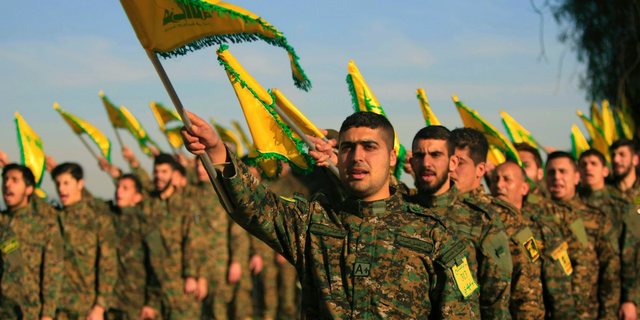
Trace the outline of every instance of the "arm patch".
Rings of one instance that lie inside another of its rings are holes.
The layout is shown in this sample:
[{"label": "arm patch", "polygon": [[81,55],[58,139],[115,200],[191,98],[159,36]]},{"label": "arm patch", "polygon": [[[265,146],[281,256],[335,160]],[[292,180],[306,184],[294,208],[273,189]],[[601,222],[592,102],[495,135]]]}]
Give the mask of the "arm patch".
[{"label": "arm patch", "polygon": [[509,241],[507,236],[502,230],[496,235],[483,241],[482,247],[489,255],[503,272],[509,273],[513,271],[513,267],[512,260],[509,248]]}]

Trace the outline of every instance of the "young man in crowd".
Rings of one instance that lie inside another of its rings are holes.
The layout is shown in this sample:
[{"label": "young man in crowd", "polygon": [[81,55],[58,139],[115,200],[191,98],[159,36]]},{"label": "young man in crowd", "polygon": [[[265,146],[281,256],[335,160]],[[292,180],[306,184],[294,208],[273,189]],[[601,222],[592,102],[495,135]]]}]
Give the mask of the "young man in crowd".
[{"label": "young man in crowd", "polygon": [[534,183],[529,193],[538,195],[549,199],[549,193],[544,178],[544,169],[542,159],[539,151],[528,143],[515,143],[514,146],[517,151],[529,180]]},{"label": "young man in crowd", "polygon": [[639,160],[637,145],[634,141],[626,139],[620,139],[611,145],[610,150],[614,182],[614,186],[628,201],[637,205],[640,205],[640,181],[637,177],[636,167],[638,166]]}]

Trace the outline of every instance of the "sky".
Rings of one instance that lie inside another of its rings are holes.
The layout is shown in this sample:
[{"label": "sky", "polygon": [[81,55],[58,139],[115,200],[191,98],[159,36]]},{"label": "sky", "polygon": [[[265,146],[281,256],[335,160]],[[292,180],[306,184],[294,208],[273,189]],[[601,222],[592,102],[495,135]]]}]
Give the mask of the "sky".
[{"label": "sky", "polygon": [[[547,59],[540,59],[539,18],[526,1],[402,1],[355,1],[237,1],[231,2],[262,17],[281,31],[300,58],[299,62],[312,82],[314,88],[307,93],[294,87],[286,50],[260,42],[231,44],[229,50],[252,76],[265,88],[277,88],[319,127],[338,129],[344,118],[353,112],[346,82],[348,61],[353,60],[394,126],[401,143],[409,147],[414,134],[425,125],[415,89],[424,88],[433,111],[442,124],[452,129],[463,125],[451,97],[452,93],[505,134],[499,111],[505,110],[547,147],[570,150],[570,127],[574,122],[586,133],[575,112],[578,108],[588,114],[589,103],[579,85],[579,76],[584,67],[570,50],[561,58],[568,47],[557,40],[559,28],[550,14],[545,14],[544,39]],[[53,108],[53,103],[58,102],[62,108],[91,123],[112,140],[112,163],[126,170],[126,166],[98,93],[102,89],[114,104],[126,106],[165,151],[170,150],[149,107],[150,100],[173,106],[118,1],[24,1],[0,1],[0,10],[6,13],[0,28],[0,147],[13,161],[20,161],[13,112],[18,111],[43,140],[45,151],[59,163],[71,161],[81,164],[85,171],[85,186],[98,197],[113,198],[114,186],[76,136]],[[218,124],[230,126],[230,120],[238,120],[246,130],[244,115],[224,70],[218,63],[214,47],[162,62],[185,107],[203,118],[214,117]],[[151,170],[152,161],[140,151],[131,135],[122,131],[123,142],[133,148],[144,169]],[[52,180],[47,173],[41,186],[52,199],[57,197]],[[406,174],[402,180],[413,183]]]}]

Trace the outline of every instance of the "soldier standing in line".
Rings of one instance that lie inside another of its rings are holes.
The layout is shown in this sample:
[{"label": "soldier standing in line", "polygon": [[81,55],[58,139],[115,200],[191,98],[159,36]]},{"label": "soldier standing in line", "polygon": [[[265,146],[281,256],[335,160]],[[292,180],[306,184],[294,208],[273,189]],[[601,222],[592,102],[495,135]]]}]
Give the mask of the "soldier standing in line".
[{"label": "soldier standing in line", "polygon": [[569,210],[554,212],[555,216],[560,222],[562,232],[568,244],[568,253],[573,271],[572,276],[572,292],[576,306],[577,316],[582,319],[613,319],[617,318],[620,296],[620,258],[612,244],[618,236],[610,218],[600,211],[589,207],[583,203],[578,196],[576,189],[580,176],[576,163],[571,154],[565,152],[557,151],[550,154],[547,159],[546,174],[546,181],[553,201]]},{"label": "soldier standing in line", "polygon": [[41,214],[32,206],[34,195],[35,179],[31,170],[23,165],[9,164],[4,167],[2,174],[3,182],[2,188],[4,199],[7,209],[2,214],[2,219],[0,225],[0,253],[2,264],[0,318],[5,319],[31,319],[52,320],[55,316],[56,308],[61,287],[64,267],[64,245],[56,221],[50,216]]},{"label": "soldier standing in line", "polygon": [[620,314],[626,320],[637,316],[636,304],[638,300],[637,294],[637,273],[638,269],[637,260],[640,235],[640,222],[639,207],[630,203],[616,192],[612,192],[605,186],[605,178],[610,174],[603,154],[593,148],[582,153],[579,160],[579,166],[581,181],[580,198],[590,207],[604,212],[613,222],[614,228],[618,232],[619,238],[611,238],[611,245],[620,256],[621,264],[621,284],[622,288],[620,304]]},{"label": "soldier standing in line", "polygon": [[612,144],[610,148],[614,181],[614,187],[630,202],[640,206],[640,179],[637,178],[636,168],[640,160],[637,147],[634,141],[626,139],[620,139]]},{"label": "soldier standing in line", "polygon": [[549,192],[544,179],[544,170],[541,156],[538,150],[527,143],[515,143],[514,146],[518,152],[520,158],[524,167],[524,169],[530,181],[534,183],[529,193],[538,195],[542,197],[549,198]]}]

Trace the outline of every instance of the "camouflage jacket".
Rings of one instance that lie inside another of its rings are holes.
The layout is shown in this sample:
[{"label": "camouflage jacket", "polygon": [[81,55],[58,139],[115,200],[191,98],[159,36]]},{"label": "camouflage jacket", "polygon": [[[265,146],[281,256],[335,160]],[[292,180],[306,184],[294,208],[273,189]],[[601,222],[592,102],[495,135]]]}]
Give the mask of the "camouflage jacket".
[{"label": "camouflage jacket", "polygon": [[640,244],[640,207],[629,202],[616,193],[609,192],[608,188],[596,191],[590,191],[586,189],[581,190],[580,195],[581,199],[590,207],[597,209],[605,213],[613,222],[615,228],[618,232],[618,243],[613,245],[614,249],[619,249],[621,266],[621,285],[622,289],[620,302],[632,302],[639,306],[638,287],[639,256]]},{"label": "camouflage jacket", "polygon": [[568,253],[573,268],[572,281],[572,290],[578,316],[582,319],[616,319],[620,298],[620,262],[617,244],[618,235],[611,220],[601,211],[590,208],[583,203],[576,194],[572,200],[565,202],[555,202],[559,205],[563,206],[569,210],[564,216],[555,216],[561,220],[561,229],[569,246]]},{"label": "camouflage jacket", "polygon": [[636,205],[640,205],[640,178],[636,178],[636,180],[633,185],[633,186],[623,192],[618,184],[614,185],[608,186],[608,189],[612,191],[614,190],[618,192],[616,193],[621,196],[631,203]]},{"label": "camouflage jacket", "polygon": [[98,199],[94,199],[89,193],[85,191],[81,201],[65,208],[58,214],[58,221],[64,242],[65,258],[64,279],[58,308],[82,314],[88,313],[94,305],[98,305],[107,310],[113,306],[114,300],[113,292],[117,279],[117,238],[107,204]]},{"label": "camouflage jacket", "polygon": [[486,194],[483,186],[469,192],[468,196],[493,209],[500,218],[510,239],[509,244],[513,266],[513,274],[511,284],[511,297],[509,303],[509,309],[514,319],[543,319],[545,314],[542,292],[540,252],[531,229],[519,209],[508,203]]},{"label": "camouflage jacket", "polygon": [[[324,196],[318,194],[312,202],[297,194],[292,198],[279,197],[260,183],[233,153],[228,152],[231,163],[217,165],[219,179],[226,186],[224,191],[235,205],[231,215],[237,223],[267,244],[296,267],[302,286],[302,317],[308,319],[336,318],[341,319],[361,318],[368,319],[393,318],[467,318],[478,316],[471,313],[473,307],[462,297],[473,294],[477,286],[467,266],[465,243],[457,239],[454,230],[437,213],[406,202],[394,189],[391,197],[383,200],[368,202],[351,198],[335,206],[323,201]],[[459,281],[454,280],[454,273]]]},{"label": "camouflage jacket", "polygon": [[572,294],[571,283],[571,275],[573,268],[567,252],[568,246],[561,230],[561,220],[556,217],[568,215],[568,209],[559,206],[547,199],[535,194],[529,194],[523,204],[522,213],[524,217],[529,223],[541,253],[541,275],[546,319],[576,319],[575,301]]},{"label": "camouflage jacket", "polygon": [[155,190],[155,186],[153,181],[148,173],[140,166],[136,167],[132,167],[131,169],[131,173],[137,177],[141,183],[145,192],[150,193],[151,193]]},{"label": "camouflage jacket", "polygon": [[11,319],[14,306],[19,306],[23,314],[24,319],[36,319],[42,317],[54,317],[62,282],[64,266],[63,258],[64,254],[62,238],[55,220],[34,210],[32,204],[14,211],[7,210],[2,213],[0,244],[2,262],[1,295],[3,300],[0,313],[3,319]]},{"label": "camouflage jacket", "polygon": [[[154,191],[143,199],[141,206],[145,217],[154,222],[162,240],[162,245],[164,262],[162,267],[167,276],[162,283],[163,301],[173,308],[181,308],[180,303],[175,298],[183,295],[184,279],[188,277],[198,277],[195,248],[191,239],[194,219],[197,213],[196,203],[185,197],[180,191],[176,190],[172,195],[165,199],[161,199],[159,193]],[[157,288],[151,288],[152,293]]]},{"label": "camouflage jacket", "polygon": [[160,292],[152,292],[153,288],[161,284],[166,276],[164,272],[164,253],[162,240],[159,232],[154,223],[150,221],[142,212],[139,206],[135,207],[119,208],[111,204],[111,211],[113,222],[118,240],[117,250],[118,264],[118,278],[114,293],[117,299],[113,309],[117,309],[137,318],[142,307],[146,305],[160,311]]}]

